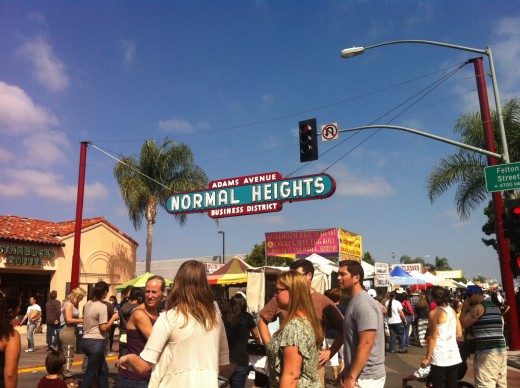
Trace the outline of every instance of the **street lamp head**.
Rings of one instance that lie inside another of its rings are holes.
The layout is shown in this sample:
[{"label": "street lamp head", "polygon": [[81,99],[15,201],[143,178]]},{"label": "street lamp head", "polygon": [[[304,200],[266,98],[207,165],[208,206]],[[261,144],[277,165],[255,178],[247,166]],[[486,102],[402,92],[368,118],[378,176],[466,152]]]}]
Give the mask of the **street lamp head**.
[{"label": "street lamp head", "polygon": [[223,234],[226,232],[222,231],[218,231],[218,234]]},{"label": "street lamp head", "polygon": [[365,48],[363,47],[353,47],[351,48],[343,49],[341,52],[341,57],[344,58],[350,58],[359,55],[363,54],[365,52]]}]

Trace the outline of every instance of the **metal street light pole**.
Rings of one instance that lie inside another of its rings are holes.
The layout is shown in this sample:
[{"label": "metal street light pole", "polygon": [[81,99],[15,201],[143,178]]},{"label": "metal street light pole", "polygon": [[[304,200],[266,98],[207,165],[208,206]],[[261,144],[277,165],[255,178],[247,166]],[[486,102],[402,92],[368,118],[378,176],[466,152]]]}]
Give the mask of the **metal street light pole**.
[{"label": "metal street light pole", "polygon": [[218,231],[218,234],[222,234],[222,263],[225,264],[225,232],[223,231]]},{"label": "metal street light pole", "polygon": [[422,44],[426,44],[450,48],[482,54],[488,57],[490,68],[490,74],[492,81],[493,88],[500,133],[503,159],[505,163],[509,163],[509,156],[501,105],[496,77],[492,52],[491,47],[488,46],[485,50],[458,45],[440,42],[425,40],[395,40],[365,47],[354,47],[345,49],[341,51],[341,56],[344,58],[350,58],[362,54],[367,50],[388,45],[413,43]]},{"label": "metal street light pole", "polygon": [[[519,326],[517,312],[516,299],[512,274],[510,266],[510,254],[508,240],[504,238],[504,232],[502,216],[503,212],[503,206],[502,195],[498,192],[492,193],[495,216],[497,247],[503,287],[508,301],[511,306],[510,320],[508,320],[510,341],[508,346],[512,350],[520,350],[520,345]],[[491,73],[492,78],[503,152],[502,158],[507,164],[509,161],[507,143],[495,75],[493,60],[490,47],[485,50],[476,49],[468,47],[438,42],[423,40],[397,40],[383,43],[366,47],[355,47],[341,51],[342,58],[348,58],[362,54],[365,50],[387,45],[405,43],[414,43],[427,44],[451,48],[483,54],[487,55],[490,63]],[[485,74],[483,70],[482,58],[473,58],[475,72],[485,139],[487,148],[491,152],[496,152],[495,148],[493,130],[491,123],[491,118],[485,80]],[[493,156],[488,155],[488,165],[497,165],[497,159]]]}]

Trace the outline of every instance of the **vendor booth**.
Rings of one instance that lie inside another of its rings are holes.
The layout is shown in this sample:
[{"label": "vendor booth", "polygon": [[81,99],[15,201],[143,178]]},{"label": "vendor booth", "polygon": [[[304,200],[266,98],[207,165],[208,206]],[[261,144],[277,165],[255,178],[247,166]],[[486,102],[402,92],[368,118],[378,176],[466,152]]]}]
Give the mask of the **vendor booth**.
[{"label": "vendor booth", "polygon": [[[274,267],[266,266],[257,268],[249,268],[247,271],[247,303],[251,312],[257,312],[262,309],[265,304],[271,299],[274,294],[277,276],[279,272],[288,270],[288,267]],[[337,287],[338,265],[335,263],[317,254],[312,254],[304,259],[311,261],[314,265],[315,270],[312,283],[312,287],[318,292],[323,293],[327,290],[332,288]]]},{"label": "vendor booth", "polygon": [[[128,286],[131,286],[139,288],[144,288],[148,279],[153,276],[155,276],[154,274],[147,272],[146,273],[128,281],[116,287],[117,292],[121,292],[125,290]],[[165,279],[165,286],[167,287],[171,287],[173,283],[171,280]]]}]

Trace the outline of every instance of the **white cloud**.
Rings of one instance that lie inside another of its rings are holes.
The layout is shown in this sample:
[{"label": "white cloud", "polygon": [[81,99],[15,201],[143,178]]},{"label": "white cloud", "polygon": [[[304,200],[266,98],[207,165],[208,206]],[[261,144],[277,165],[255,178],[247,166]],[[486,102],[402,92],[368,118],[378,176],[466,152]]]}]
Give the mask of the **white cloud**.
[{"label": "white cloud", "polygon": [[446,210],[444,213],[445,215],[451,223],[451,226],[455,229],[461,228],[467,225],[467,222],[461,220],[456,210]]},{"label": "white cloud", "polygon": [[504,103],[507,99],[520,95],[520,74],[518,71],[518,64],[520,61],[520,17],[514,18],[505,18],[498,21],[495,28],[496,44],[492,47],[497,76],[497,80],[500,93],[503,97],[501,102]]},{"label": "white cloud", "polygon": [[394,194],[394,190],[384,177],[372,176],[373,177],[363,176],[359,176],[348,169],[344,167],[335,167],[333,175],[336,181],[336,194],[343,196],[381,197],[387,197]]},{"label": "white cloud", "polygon": [[412,31],[418,27],[426,24],[430,24],[434,16],[434,12],[432,3],[428,1],[420,1],[415,4],[415,9],[407,15],[404,21],[404,25],[407,29]]},{"label": "white cloud", "polygon": [[37,37],[25,43],[17,50],[17,54],[28,61],[33,67],[32,71],[33,75],[39,83],[51,91],[61,91],[67,88],[69,84],[69,80],[66,71],[66,67],[60,59],[54,54],[51,46],[43,36],[37,36]]},{"label": "white cloud", "polygon": [[261,104],[265,107],[267,107],[273,105],[275,101],[276,100],[274,96],[266,94],[265,94],[260,97]]},{"label": "white cloud", "polygon": [[50,130],[45,129],[31,134],[22,141],[22,143],[25,148],[24,153],[25,157],[21,162],[22,165],[29,166],[37,166],[40,168],[67,162],[66,152],[70,149],[70,144],[64,133],[60,131]]},{"label": "white cloud", "polygon": [[24,90],[16,86],[9,85],[4,82],[0,81],[0,132],[22,133],[26,133],[38,128],[58,124],[58,119],[44,108],[35,104],[30,97],[26,94]]},{"label": "white cloud", "polygon": [[158,122],[158,126],[159,128],[168,132],[171,132],[175,134],[190,134],[195,132],[195,126],[191,123],[185,120],[177,119],[169,119]]},{"label": "white cloud", "polygon": [[[54,201],[72,203],[76,201],[77,197],[77,185],[65,185],[63,176],[50,172],[40,171],[32,169],[8,169],[3,171],[2,175],[6,177],[7,184],[0,186],[0,197],[13,198],[27,197],[36,195],[41,198],[53,200]],[[85,185],[85,198],[90,201],[104,199],[108,196],[108,189],[102,184],[97,182]]]},{"label": "white cloud", "polygon": [[121,43],[120,47],[123,55],[123,64],[126,69],[128,69],[134,62],[136,51],[136,47],[135,42],[127,40],[123,40]]},{"label": "white cloud", "polygon": [[125,207],[119,206],[114,209],[114,213],[119,216],[128,216],[128,209]]},{"label": "white cloud", "polygon": [[14,154],[7,149],[7,148],[0,146],[0,164],[4,164],[8,163],[13,160],[14,160]]}]

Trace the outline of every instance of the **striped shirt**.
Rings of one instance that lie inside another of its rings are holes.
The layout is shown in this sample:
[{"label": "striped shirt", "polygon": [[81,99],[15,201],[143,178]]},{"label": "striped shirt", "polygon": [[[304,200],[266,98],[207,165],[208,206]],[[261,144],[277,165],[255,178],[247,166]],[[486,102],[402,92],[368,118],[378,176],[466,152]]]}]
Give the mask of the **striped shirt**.
[{"label": "striped shirt", "polygon": [[484,313],[476,323],[472,327],[473,332],[476,342],[476,351],[479,353],[501,352],[506,351],[506,345],[503,333],[503,327],[502,316],[499,307],[490,302],[484,301],[480,303],[484,306]]}]

